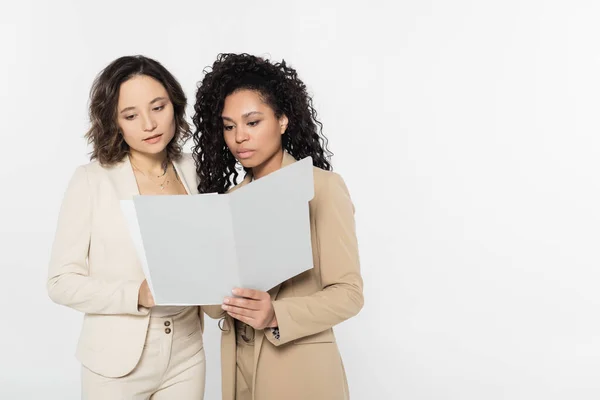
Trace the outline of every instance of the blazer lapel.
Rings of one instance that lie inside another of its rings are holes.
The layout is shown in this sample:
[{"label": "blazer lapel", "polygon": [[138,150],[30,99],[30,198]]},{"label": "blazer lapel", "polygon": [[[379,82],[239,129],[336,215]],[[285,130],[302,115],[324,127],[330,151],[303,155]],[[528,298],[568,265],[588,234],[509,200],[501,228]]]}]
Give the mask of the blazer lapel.
[{"label": "blazer lapel", "polygon": [[107,168],[106,170],[112,182],[118,197],[121,200],[130,200],[134,196],[139,195],[139,190],[135,176],[128,155],[122,161],[111,168]]},{"label": "blazer lapel", "polygon": [[[256,386],[256,375],[258,362],[261,348],[262,348],[265,332],[262,330],[258,331],[255,331],[255,338],[254,361],[252,383],[252,395],[254,399],[254,390]],[[282,164],[282,168],[291,164],[297,161],[294,157],[289,154],[288,152],[284,151],[283,155]],[[281,287],[281,283],[267,292],[270,294],[272,300],[276,300]],[[246,184],[250,182],[251,178],[249,173],[245,178],[243,184],[248,178],[248,182]]]},{"label": "blazer lapel", "polygon": [[181,179],[181,181],[185,189],[188,194],[198,194],[198,190],[196,182],[197,180],[196,176],[196,172],[194,168],[186,168],[189,166],[183,165],[182,158],[176,161],[173,161],[173,165],[178,175]]},{"label": "blazer lapel", "polygon": [[282,162],[282,167],[285,167],[297,161],[293,156],[288,153],[289,152],[284,151]]}]

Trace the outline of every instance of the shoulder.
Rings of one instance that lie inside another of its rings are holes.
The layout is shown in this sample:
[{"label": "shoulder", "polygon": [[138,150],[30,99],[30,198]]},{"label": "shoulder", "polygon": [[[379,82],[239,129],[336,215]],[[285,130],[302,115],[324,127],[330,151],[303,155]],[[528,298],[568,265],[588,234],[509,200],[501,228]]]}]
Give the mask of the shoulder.
[{"label": "shoulder", "polygon": [[311,208],[315,215],[320,215],[319,210],[327,213],[334,210],[338,213],[343,210],[353,214],[355,209],[350,194],[343,178],[337,173],[331,171],[327,171],[314,167],[314,196],[310,203]]},{"label": "shoulder", "polygon": [[105,173],[107,168],[102,166],[98,161],[93,161],[86,164],[82,164],[76,167],[73,175],[73,179],[81,180],[86,179],[84,180],[89,180],[94,178],[101,174]]},{"label": "shoulder", "polygon": [[235,191],[241,187],[245,185],[242,179],[242,182],[239,183],[230,188],[226,191],[226,193],[230,193]]},{"label": "shoulder", "polygon": [[194,159],[192,154],[188,153],[182,153],[179,158],[175,161],[179,168],[187,174],[196,174],[196,167]]},{"label": "shoulder", "polygon": [[125,160],[121,161],[109,166],[102,165],[99,161],[95,160],[85,164],[81,165],[76,169],[75,174],[78,175],[85,175],[90,184],[96,183],[105,179],[109,176],[116,174],[120,174],[123,169]]},{"label": "shoulder", "polygon": [[180,164],[186,166],[190,166],[195,168],[195,162],[192,154],[190,153],[182,153],[177,161]]},{"label": "shoulder", "polygon": [[313,167],[314,179],[315,195],[314,200],[321,200],[326,197],[344,195],[349,196],[348,190],[342,177],[337,173],[321,169],[317,167]]},{"label": "shoulder", "polygon": [[106,175],[105,169],[98,161],[93,161],[89,163],[77,166],[71,175],[67,188],[67,192],[72,196],[84,196],[86,197],[90,195],[96,182],[100,180],[102,176]]},{"label": "shoulder", "polygon": [[108,170],[112,169],[117,165],[121,164],[122,162],[117,163],[115,166],[105,166],[101,165],[99,161],[96,160],[89,163],[81,165],[82,166],[77,167],[84,170],[88,173],[95,174],[101,173],[105,173]]},{"label": "shoulder", "polygon": [[178,159],[175,162],[180,171],[182,175],[182,179],[184,179],[188,185],[190,190],[190,194],[197,194],[197,188],[199,181],[195,162],[192,154],[188,153],[182,153]]},{"label": "shoulder", "polygon": [[315,184],[326,184],[334,180],[341,179],[340,175],[332,171],[323,170],[323,169],[317,167],[313,167],[313,171]]}]

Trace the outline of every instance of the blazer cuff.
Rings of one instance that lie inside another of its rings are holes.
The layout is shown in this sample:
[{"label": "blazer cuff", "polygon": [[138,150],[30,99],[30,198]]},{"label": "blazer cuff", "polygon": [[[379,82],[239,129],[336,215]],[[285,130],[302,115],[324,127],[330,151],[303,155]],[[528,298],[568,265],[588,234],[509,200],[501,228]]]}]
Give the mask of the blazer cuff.
[{"label": "blazer cuff", "polygon": [[275,315],[276,315],[278,326],[275,328],[265,328],[264,333],[266,337],[273,345],[278,346],[285,344],[295,339],[291,334],[290,329],[292,325],[288,314],[285,307],[285,304],[275,299],[272,303]]}]

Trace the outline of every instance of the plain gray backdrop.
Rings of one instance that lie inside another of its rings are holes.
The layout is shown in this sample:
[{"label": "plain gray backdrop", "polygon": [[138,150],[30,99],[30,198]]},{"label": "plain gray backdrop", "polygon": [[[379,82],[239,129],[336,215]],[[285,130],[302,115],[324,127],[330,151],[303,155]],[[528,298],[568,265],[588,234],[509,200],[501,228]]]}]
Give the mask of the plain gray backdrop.
[{"label": "plain gray backdrop", "polygon": [[[45,289],[48,260],[60,204],[68,179],[90,150],[82,137],[88,127],[87,111],[89,87],[98,71],[121,55],[142,54],[158,59],[182,82],[192,106],[197,82],[219,52],[247,52],[289,62],[310,88],[333,153],[333,168],[345,178],[355,204],[366,303],[361,313],[336,329],[353,399],[450,399],[454,400],[533,399],[600,399],[600,250],[600,157],[600,45],[600,3],[596,1],[510,0],[506,1],[430,0],[336,2],[326,1],[87,1],[3,2],[0,6],[0,236],[1,256],[0,399],[78,399],[80,367],[74,357],[82,315],[50,302]],[[208,366],[207,400],[219,399],[218,328],[209,319],[205,337]]]}]

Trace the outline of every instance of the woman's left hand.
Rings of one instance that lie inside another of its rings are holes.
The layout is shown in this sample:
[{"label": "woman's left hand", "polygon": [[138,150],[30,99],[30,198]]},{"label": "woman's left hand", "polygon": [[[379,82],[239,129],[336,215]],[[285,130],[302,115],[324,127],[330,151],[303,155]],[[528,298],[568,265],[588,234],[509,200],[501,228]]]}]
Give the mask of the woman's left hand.
[{"label": "woman's left hand", "polygon": [[229,315],[236,319],[249,325],[255,329],[260,330],[271,327],[277,327],[277,321],[271,299],[269,293],[251,289],[235,288],[233,294],[241,297],[225,297],[222,307]]}]

